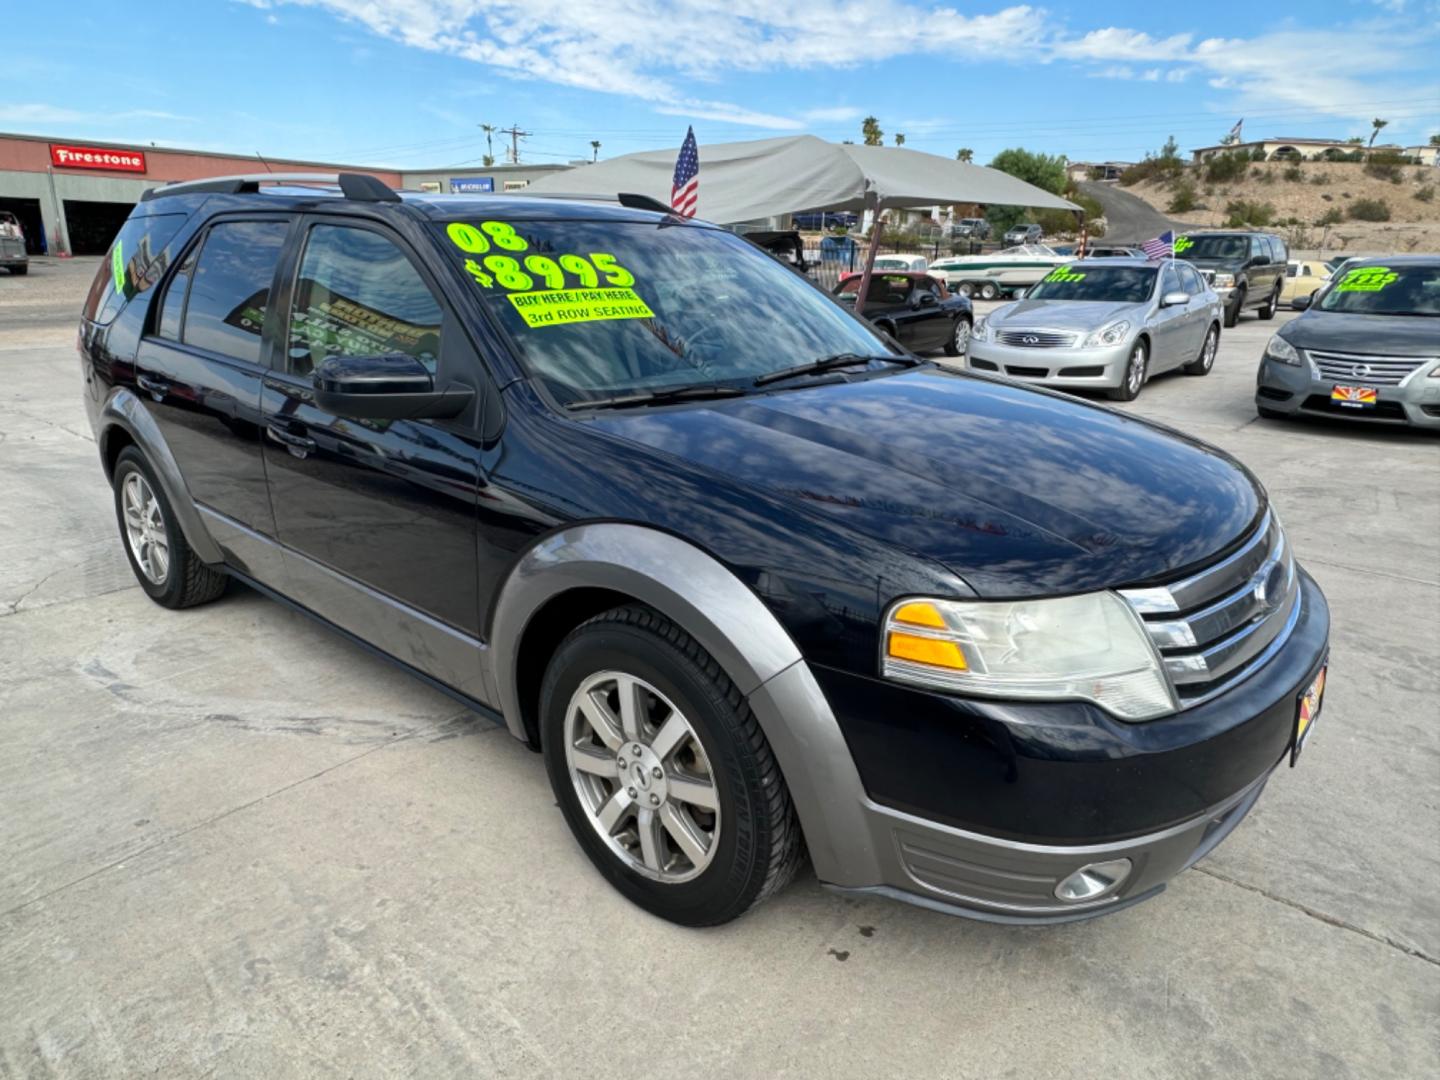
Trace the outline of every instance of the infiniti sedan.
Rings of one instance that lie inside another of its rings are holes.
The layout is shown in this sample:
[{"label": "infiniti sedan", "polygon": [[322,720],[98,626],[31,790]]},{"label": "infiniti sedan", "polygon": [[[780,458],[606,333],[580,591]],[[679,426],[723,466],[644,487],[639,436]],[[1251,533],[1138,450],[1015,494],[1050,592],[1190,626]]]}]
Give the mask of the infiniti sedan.
[{"label": "infiniti sedan", "polygon": [[1316,297],[1297,296],[1292,304],[1304,312],[1271,338],[1262,357],[1257,380],[1256,408],[1261,417],[1278,418],[1308,414],[1440,429],[1440,255],[1352,259],[1343,264]]},{"label": "infiniti sedan", "polygon": [[1148,262],[1141,258],[1073,262],[1052,270],[1020,300],[1004,306],[975,323],[969,345],[969,368],[999,373],[1020,380],[1062,388],[1104,390],[1113,400],[1133,401],[1152,374],[1178,368],[1191,375],[1207,375],[1214,365],[1223,314],[1219,298],[1192,267],[1183,262]]}]

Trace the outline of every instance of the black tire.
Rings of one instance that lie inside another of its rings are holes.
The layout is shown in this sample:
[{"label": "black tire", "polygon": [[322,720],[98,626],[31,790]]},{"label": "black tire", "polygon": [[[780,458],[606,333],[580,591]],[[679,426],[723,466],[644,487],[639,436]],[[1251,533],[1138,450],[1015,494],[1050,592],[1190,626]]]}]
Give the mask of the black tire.
[{"label": "black tire", "polygon": [[961,356],[967,350],[959,345],[959,341],[961,337],[961,328],[964,328],[964,338],[968,347],[968,342],[972,323],[969,318],[962,317],[957,319],[951,334],[944,346],[945,354],[952,357]]},{"label": "black tire", "polygon": [[1271,409],[1264,406],[1257,405],[1256,410],[1259,417],[1271,420],[1282,420],[1289,419],[1290,414]]},{"label": "black tire", "polygon": [[[165,493],[144,455],[135,446],[128,446],[118,456],[112,479],[114,502],[123,547],[138,582],[150,598],[162,606],[173,609],[192,607],[215,599],[224,592],[228,579],[224,572],[201,561],[187,542]],[[160,581],[152,581],[143,570],[128,535],[123,500],[125,481],[133,474],[138,474],[153,495],[163,522],[168,552],[167,567]]]},{"label": "black tire", "polygon": [[21,266],[13,266],[8,269],[12,275],[21,276],[28,274],[29,265],[25,265]]},{"label": "black tire", "polygon": [[[680,628],[647,606],[626,606],[600,614],[573,630],[560,645],[547,668],[541,690],[542,747],[553,791],[576,840],[602,875],[625,897],[656,916],[686,926],[710,926],[733,920],[786,886],[804,859],[803,840],[783,776],[755,716],[719,664]],[[645,681],[665,695],[684,714],[708,757],[719,804],[720,824],[716,850],[704,870],[691,880],[669,884],[642,875],[621,859],[600,835],[572,780],[565,749],[567,711],[573,695],[586,679],[605,671],[619,671]]]},{"label": "black tire", "polygon": [[1245,299],[1245,291],[1241,289],[1235,293],[1235,297],[1233,303],[1224,309],[1223,324],[1225,328],[1232,328],[1238,323]]},{"label": "black tire", "polygon": [[[1126,370],[1118,387],[1106,391],[1107,396],[1112,400],[1126,402],[1136,400],[1148,377],[1149,347],[1145,339],[1141,338],[1136,341],[1127,363]],[[1131,374],[1138,362],[1140,372],[1138,380],[1132,379]]]},{"label": "black tire", "polygon": [[986,282],[979,287],[979,298],[986,300],[994,300],[999,294],[999,289],[993,282]]},{"label": "black tire", "polygon": [[966,281],[958,284],[954,290],[957,294],[966,298],[972,298],[974,294],[974,285],[970,282]]},{"label": "black tire", "polygon": [[1278,309],[1281,289],[1278,286],[1272,293],[1269,299],[1263,307],[1257,312],[1259,319],[1267,321],[1273,319]]},{"label": "black tire", "polygon": [[1195,376],[1207,376],[1213,368],[1215,357],[1218,351],[1219,329],[1213,325],[1208,330],[1200,353],[1195,360],[1185,365],[1182,369],[1186,375]]}]

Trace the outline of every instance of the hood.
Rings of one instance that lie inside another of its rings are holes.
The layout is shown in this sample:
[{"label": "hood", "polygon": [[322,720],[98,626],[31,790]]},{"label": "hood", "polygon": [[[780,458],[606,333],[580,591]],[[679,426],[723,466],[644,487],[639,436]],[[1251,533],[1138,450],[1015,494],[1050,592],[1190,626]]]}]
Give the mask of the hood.
[{"label": "hood", "polygon": [[1040,299],[1025,299],[996,311],[987,321],[992,328],[1016,329],[1045,328],[1080,330],[1097,330],[1120,318],[1131,317],[1148,305],[1123,302],[1052,300]]},{"label": "hood", "polygon": [[1321,311],[1311,308],[1284,326],[1282,336],[1293,345],[1303,348],[1374,355],[1411,356],[1431,357],[1440,355],[1440,317],[1390,316]]},{"label": "hood", "polygon": [[591,421],[607,433],[681,459],[892,547],[943,564],[985,596],[1055,595],[1139,583],[1203,563],[1240,537],[1262,510],[1265,495],[1243,467],[1218,450],[1128,416],[1053,394],[963,374],[924,369],[692,407],[604,415]]}]

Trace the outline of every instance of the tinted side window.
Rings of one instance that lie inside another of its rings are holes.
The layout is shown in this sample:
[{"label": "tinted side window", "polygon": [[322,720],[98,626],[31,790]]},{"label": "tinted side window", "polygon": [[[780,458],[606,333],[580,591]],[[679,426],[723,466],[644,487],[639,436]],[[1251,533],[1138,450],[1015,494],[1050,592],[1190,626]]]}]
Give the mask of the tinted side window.
[{"label": "tinted side window", "polygon": [[191,251],[166,288],[157,325],[157,335],[173,341],[180,341],[183,310],[190,280],[192,276],[199,249],[196,245]]},{"label": "tinted side window", "polygon": [[1259,257],[1268,262],[1270,259],[1270,251],[1263,237],[1257,235],[1250,237],[1250,254],[1251,258]]},{"label": "tinted side window", "polygon": [[164,273],[170,254],[165,248],[187,218],[182,214],[162,214],[140,217],[133,216],[122,226],[105,259],[98,268],[84,307],[84,319],[102,323],[111,322],[125,303],[152,287]]},{"label": "tinted side window", "polygon": [[1274,261],[1278,263],[1284,263],[1288,258],[1288,252],[1284,240],[1276,235],[1269,238],[1274,252]]},{"label": "tinted side window", "polygon": [[358,356],[403,353],[419,359],[432,373],[437,370],[443,314],[440,305],[409,259],[391,240],[371,230],[319,224],[311,229],[300,268],[287,338],[289,371],[306,375],[330,355]]},{"label": "tinted side window", "polygon": [[260,363],[262,330],[272,281],[288,226],[287,222],[259,221],[235,221],[216,224],[206,236],[191,280],[184,318],[182,340],[190,345],[253,363]]}]

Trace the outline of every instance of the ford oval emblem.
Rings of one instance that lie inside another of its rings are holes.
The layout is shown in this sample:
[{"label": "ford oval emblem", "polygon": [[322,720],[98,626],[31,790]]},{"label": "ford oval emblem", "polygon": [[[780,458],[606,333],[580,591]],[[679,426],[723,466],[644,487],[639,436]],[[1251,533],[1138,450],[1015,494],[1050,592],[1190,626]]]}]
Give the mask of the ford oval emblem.
[{"label": "ford oval emblem", "polygon": [[1283,596],[1287,575],[1284,565],[1280,561],[1272,560],[1263,565],[1252,579],[1251,595],[1260,611],[1267,614],[1279,606]]}]

